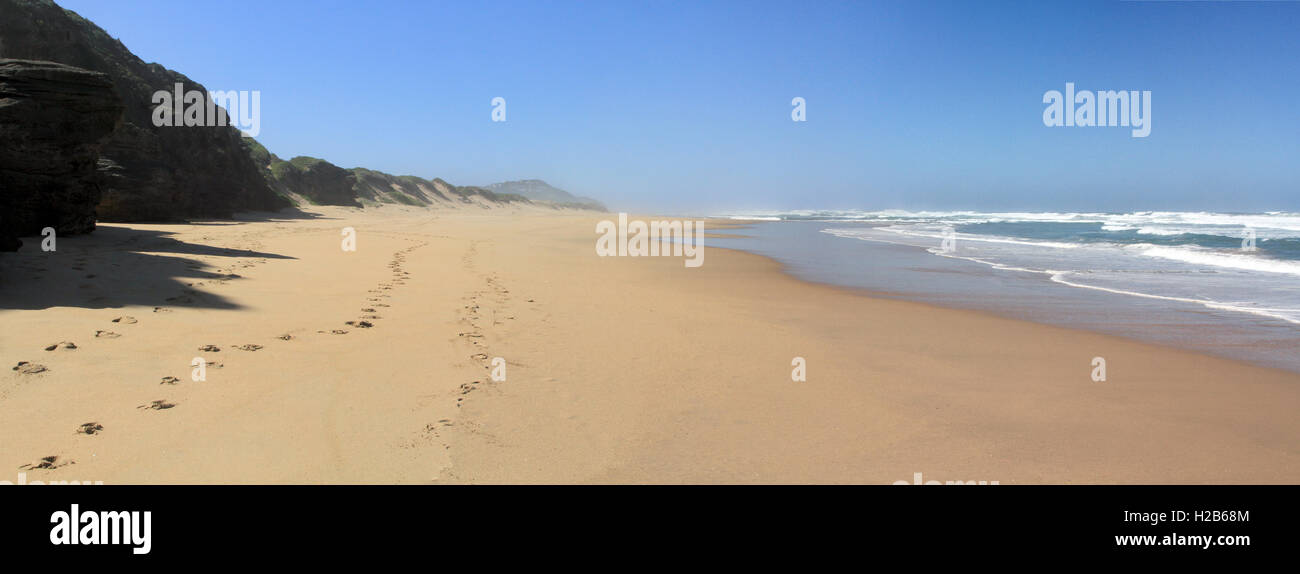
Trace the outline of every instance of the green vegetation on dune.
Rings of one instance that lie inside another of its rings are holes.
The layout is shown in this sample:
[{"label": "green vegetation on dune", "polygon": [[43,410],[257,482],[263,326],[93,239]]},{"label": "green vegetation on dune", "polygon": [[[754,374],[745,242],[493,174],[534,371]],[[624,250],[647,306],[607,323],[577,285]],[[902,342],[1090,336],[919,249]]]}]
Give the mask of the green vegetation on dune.
[{"label": "green vegetation on dune", "polygon": [[301,170],[307,170],[322,163],[328,163],[321,159],[307,156],[298,156],[293,158],[289,161],[293,166]]},{"label": "green vegetation on dune", "polygon": [[[604,210],[598,202],[572,196],[561,190],[555,190],[564,201],[547,200],[514,192],[514,188],[498,188],[501,184],[486,187],[453,185],[440,178],[430,180],[410,175],[395,175],[360,167],[348,169],[341,168],[323,159],[307,156],[298,156],[286,161],[277,157],[255,140],[249,139],[247,147],[249,154],[261,168],[272,188],[283,195],[296,194],[315,204],[356,206],[360,207],[393,204],[427,206],[448,202],[461,203],[475,203],[482,201],[492,204],[535,204],[562,209]],[[552,189],[539,180],[528,180]]]}]

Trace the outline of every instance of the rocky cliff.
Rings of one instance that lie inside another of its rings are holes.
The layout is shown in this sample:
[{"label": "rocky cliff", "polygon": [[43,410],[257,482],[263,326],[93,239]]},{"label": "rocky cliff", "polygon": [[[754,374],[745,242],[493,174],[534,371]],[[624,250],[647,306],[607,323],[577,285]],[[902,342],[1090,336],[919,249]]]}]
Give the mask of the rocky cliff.
[{"label": "rocky cliff", "polygon": [[52,62],[0,59],[0,226],[0,250],[12,251],[22,244],[16,237],[39,234],[44,227],[53,227],[58,234],[87,233],[95,228],[97,205],[101,198],[101,175],[96,168],[101,148],[121,122],[123,106],[109,78],[103,74]]},{"label": "rocky cliff", "polygon": [[[98,209],[101,221],[176,220],[193,217],[229,217],[234,211],[275,209],[289,204],[273,191],[252,159],[239,131],[231,126],[154,127],[152,119],[154,93],[181,83],[186,90],[208,91],[203,86],[158,64],[145,63],[96,25],[48,0],[0,0],[0,57],[53,61],[106,74],[124,105],[124,120],[102,149],[98,168],[103,176],[102,195]],[[231,89],[252,87],[226,86]]]},{"label": "rocky cliff", "polygon": [[[391,204],[432,207],[480,209],[532,206],[548,209],[602,209],[598,202],[575,197],[535,180],[497,184],[497,189],[452,185],[440,179],[398,176],[361,168],[346,169],[317,158],[297,157],[285,162],[229,124],[227,111],[212,105],[216,121],[181,127],[155,125],[155,93],[182,91],[208,95],[207,88],[159,64],[143,62],[98,26],[48,0],[0,0],[0,57],[26,60],[7,64],[0,80],[0,142],[0,249],[15,249],[17,236],[34,235],[47,225],[67,234],[94,230],[95,222],[174,221],[198,217],[223,218],[240,211],[275,210],[295,203],[370,207]],[[548,193],[530,198],[514,192],[517,183],[527,184],[519,190]]]}]

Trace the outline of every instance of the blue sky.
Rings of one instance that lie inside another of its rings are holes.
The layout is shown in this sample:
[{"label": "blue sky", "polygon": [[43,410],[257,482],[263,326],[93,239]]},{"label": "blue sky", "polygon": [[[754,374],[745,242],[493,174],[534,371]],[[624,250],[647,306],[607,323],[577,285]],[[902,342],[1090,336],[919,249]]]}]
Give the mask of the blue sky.
[{"label": "blue sky", "polygon": [[[1300,3],[1060,2],[649,2],[287,1],[61,0],[60,4],[96,22],[140,57],[179,71],[213,90],[259,90],[262,94],[261,142],[281,157],[312,155],[337,164],[472,184],[534,177],[623,209],[694,211],[811,208],[877,208],[1023,210],[1300,210]],[[1044,127],[1043,92],[1064,89],[1066,81],[1087,90],[1151,90],[1153,127],[1148,138],[1132,138],[1126,128]],[[790,121],[791,98],[807,100],[807,122]],[[507,122],[491,122],[491,99],[507,100]]]}]

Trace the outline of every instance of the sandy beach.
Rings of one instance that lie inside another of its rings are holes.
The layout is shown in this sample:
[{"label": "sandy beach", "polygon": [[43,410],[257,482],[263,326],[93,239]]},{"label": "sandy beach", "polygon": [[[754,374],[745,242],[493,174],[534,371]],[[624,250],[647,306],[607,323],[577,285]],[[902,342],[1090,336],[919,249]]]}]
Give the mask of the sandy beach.
[{"label": "sandy beach", "polygon": [[[381,209],[312,207],[313,216],[167,225],[103,224],[91,235],[59,238],[55,253],[31,249],[0,255],[0,481],[95,481],[122,483],[890,483],[902,480],[979,480],[1006,483],[1295,483],[1300,480],[1300,375],[1125,339],[909,302],[795,280],[767,258],[713,247],[694,270],[675,257],[596,257],[594,224],[615,214],[477,214],[388,206]],[[356,252],[339,248],[343,227],[356,228]],[[1092,359],[1107,360],[1107,382],[1091,381]],[[794,357],[807,359],[807,381],[790,380]],[[489,377],[495,356],[506,360],[505,381]],[[207,361],[205,381],[190,378],[196,356]]]}]

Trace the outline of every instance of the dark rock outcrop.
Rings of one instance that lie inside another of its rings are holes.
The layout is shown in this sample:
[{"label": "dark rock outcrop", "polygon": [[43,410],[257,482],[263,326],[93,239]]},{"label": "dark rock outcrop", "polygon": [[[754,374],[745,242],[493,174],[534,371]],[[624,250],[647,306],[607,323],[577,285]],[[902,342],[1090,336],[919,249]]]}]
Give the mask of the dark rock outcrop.
[{"label": "dark rock outcrop", "polygon": [[95,228],[96,206],[101,199],[100,178],[96,168],[101,148],[121,122],[123,106],[109,79],[103,74],[52,62],[0,59],[0,226],[0,250],[12,251],[22,244],[15,237],[39,234],[44,227],[53,227],[59,235],[90,232]]},{"label": "dark rock outcrop", "polygon": [[182,83],[184,91],[195,90],[207,94],[204,87],[160,65],[142,62],[119,41],[91,22],[46,0],[0,0],[0,57],[54,61],[107,74],[125,107],[124,123],[104,146],[98,166],[104,178],[98,216],[105,221],[143,221],[176,220],[193,217],[227,217],[237,211],[278,209],[289,205],[288,201],[274,192],[254,163],[239,131],[233,126],[155,127],[152,120],[154,92],[173,90],[175,84]]},{"label": "dark rock outcrop", "polygon": [[[40,195],[60,204],[33,202],[26,209],[44,219],[58,219],[64,232],[92,230],[96,212],[101,221],[174,221],[197,217],[225,218],[239,211],[280,209],[296,202],[366,207],[388,204],[483,209],[536,202],[507,190],[453,185],[439,179],[427,180],[413,176],[396,176],[362,168],[344,169],[323,160],[304,157],[283,161],[234,127],[229,124],[227,111],[215,106],[216,122],[182,127],[154,126],[155,94],[193,91],[208,95],[205,87],[158,64],[143,62],[98,26],[49,0],[0,0],[0,58],[50,61],[102,73],[121,100],[121,123],[99,150],[95,178],[78,171],[81,183],[64,189],[65,196]],[[43,169],[39,160],[18,160],[27,169]],[[591,205],[548,202],[555,208],[587,208]],[[85,202],[98,196],[98,207],[87,208]],[[248,85],[221,87],[254,89]],[[56,162],[57,154],[45,159]]]}]

